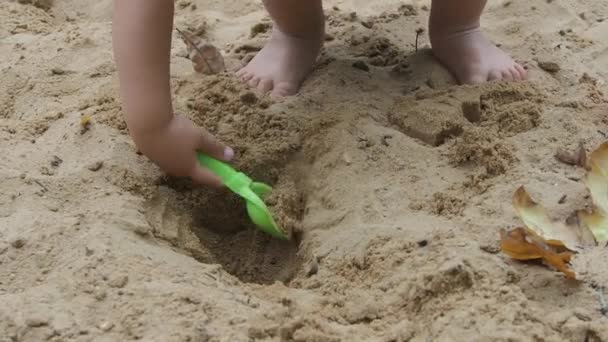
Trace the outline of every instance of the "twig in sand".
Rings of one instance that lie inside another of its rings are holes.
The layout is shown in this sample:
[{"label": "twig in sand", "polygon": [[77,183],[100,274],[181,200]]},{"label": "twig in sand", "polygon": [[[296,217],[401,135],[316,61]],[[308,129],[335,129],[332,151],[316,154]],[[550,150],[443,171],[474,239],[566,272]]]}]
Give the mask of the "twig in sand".
[{"label": "twig in sand", "polygon": [[423,28],[418,28],[416,31],[415,46],[415,50],[417,53],[418,49],[418,46],[419,36],[424,33],[425,29]]},{"label": "twig in sand", "polygon": [[607,303],[604,295],[603,288],[599,286],[594,288],[598,294],[598,298],[600,305],[600,313],[605,316],[608,317],[608,303]]},{"label": "twig in sand", "polygon": [[39,180],[34,180],[34,182],[40,186],[45,192],[48,192],[48,188],[42,184]]}]

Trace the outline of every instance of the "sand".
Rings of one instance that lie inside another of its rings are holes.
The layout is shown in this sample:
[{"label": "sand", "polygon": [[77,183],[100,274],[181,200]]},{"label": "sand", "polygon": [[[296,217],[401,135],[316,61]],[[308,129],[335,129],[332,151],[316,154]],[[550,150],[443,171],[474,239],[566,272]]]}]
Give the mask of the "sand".
[{"label": "sand", "polygon": [[[581,281],[566,281],[562,275],[540,264],[514,262],[498,251],[499,229],[520,225],[510,204],[512,194],[521,184],[559,220],[590,202],[581,179],[585,171],[554,160],[556,150],[576,148],[582,139],[589,150],[607,139],[608,11],[606,1],[491,1],[482,22],[490,37],[529,69],[530,81],[515,84],[497,83],[475,87],[459,85],[429,54],[427,34],[422,33],[415,51],[416,30],[426,25],[429,2],[327,0],[328,40],[318,65],[298,96],[278,103],[250,92],[229,73],[209,76],[194,73],[184,45],[174,34],[172,69],[176,110],[209,129],[237,150],[236,166],[275,187],[271,205],[281,223],[295,232],[291,242],[273,240],[252,228],[239,199],[228,193],[196,187],[187,180],[167,178],[137,150],[127,134],[121,112],[111,48],[111,2],[107,0],[4,1],[0,2],[0,232],[0,341],[608,341],[606,249],[591,249],[575,257],[573,264]],[[235,67],[249,59],[268,37],[269,21],[259,1],[178,0],[176,26],[203,36],[222,50],[228,66]],[[87,130],[81,127],[82,116],[91,116]]]}]

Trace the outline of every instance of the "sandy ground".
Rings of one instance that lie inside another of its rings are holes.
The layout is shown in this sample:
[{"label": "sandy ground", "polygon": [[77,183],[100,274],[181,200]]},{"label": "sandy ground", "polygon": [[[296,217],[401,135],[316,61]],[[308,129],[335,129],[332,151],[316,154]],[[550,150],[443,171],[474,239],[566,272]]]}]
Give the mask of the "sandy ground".
[{"label": "sandy ground", "polygon": [[[111,51],[111,4],[109,0],[28,1],[35,5],[1,0],[0,13],[0,341],[470,341],[608,341],[606,250],[591,250],[573,260],[581,282],[568,282],[558,273],[535,263],[522,264],[510,260],[498,251],[498,229],[519,225],[510,203],[514,190],[522,184],[559,219],[590,201],[581,180],[582,170],[559,163],[552,156],[558,148],[574,148],[582,139],[590,149],[606,139],[608,55],[608,4],[604,1],[492,0],[482,23],[491,37],[530,69],[530,82],[459,87],[428,53],[426,34],[420,35],[419,52],[415,52],[415,32],[428,20],[428,2],[327,0],[328,39],[318,66],[298,96],[278,105],[249,92],[229,75],[202,76],[194,73],[183,44],[175,34],[172,75],[177,109],[237,148],[237,166],[276,187],[273,204],[280,219],[302,231],[290,242],[276,242],[251,229],[240,202],[229,194],[194,187],[187,181],[166,178],[135,149],[126,132],[116,93],[116,74]],[[175,25],[198,33],[220,47],[232,67],[241,63],[259,48],[268,34],[268,20],[259,1],[231,0],[180,0]],[[90,128],[81,130],[81,116],[92,115]]]}]

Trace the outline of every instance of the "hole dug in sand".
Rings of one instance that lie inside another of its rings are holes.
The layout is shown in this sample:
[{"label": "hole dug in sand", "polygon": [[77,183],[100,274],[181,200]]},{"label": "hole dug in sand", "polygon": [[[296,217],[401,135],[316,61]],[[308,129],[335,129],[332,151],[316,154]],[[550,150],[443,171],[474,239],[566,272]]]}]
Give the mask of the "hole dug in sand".
[{"label": "hole dug in sand", "polygon": [[277,184],[273,190],[274,204],[269,205],[278,224],[294,231],[292,239],[287,241],[274,238],[256,228],[249,220],[244,203],[240,198],[226,190],[213,190],[193,186],[182,180],[171,180],[168,185],[161,186],[157,194],[147,203],[147,218],[152,227],[155,237],[168,241],[173,246],[189,254],[199,261],[208,264],[220,264],[229,273],[246,282],[269,284],[276,281],[287,282],[299,271],[301,261],[298,253],[299,241],[298,223],[301,219],[304,203],[302,196],[293,188]]}]

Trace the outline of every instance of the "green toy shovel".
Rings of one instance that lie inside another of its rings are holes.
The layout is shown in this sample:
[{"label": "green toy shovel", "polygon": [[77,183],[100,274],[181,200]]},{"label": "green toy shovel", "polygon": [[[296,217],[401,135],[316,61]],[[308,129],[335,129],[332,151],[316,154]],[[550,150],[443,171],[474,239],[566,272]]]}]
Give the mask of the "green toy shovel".
[{"label": "green toy shovel", "polygon": [[260,182],[254,182],[245,174],[236,170],[227,164],[203,154],[198,153],[198,162],[219,177],[225,186],[245,200],[248,214],[253,223],[261,230],[275,237],[286,240],[290,238],[278,226],[274,220],[268,208],[262,199],[267,194],[273,189],[269,186]]}]

